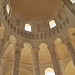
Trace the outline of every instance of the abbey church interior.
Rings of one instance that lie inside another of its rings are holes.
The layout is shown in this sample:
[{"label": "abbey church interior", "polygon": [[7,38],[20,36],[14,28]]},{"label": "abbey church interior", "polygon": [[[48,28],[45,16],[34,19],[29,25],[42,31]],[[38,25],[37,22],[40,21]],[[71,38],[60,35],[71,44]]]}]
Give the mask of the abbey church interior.
[{"label": "abbey church interior", "polygon": [[0,75],[75,75],[75,0],[0,0]]}]

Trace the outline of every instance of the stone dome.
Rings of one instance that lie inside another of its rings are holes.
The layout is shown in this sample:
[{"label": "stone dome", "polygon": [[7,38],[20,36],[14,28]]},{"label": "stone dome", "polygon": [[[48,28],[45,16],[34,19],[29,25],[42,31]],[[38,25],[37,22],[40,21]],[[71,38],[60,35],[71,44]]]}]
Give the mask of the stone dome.
[{"label": "stone dome", "polygon": [[57,75],[75,75],[75,67],[74,69],[75,63],[75,20],[75,2],[72,0],[33,0],[1,0],[0,3],[0,71],[1,75],[25,75],[23,74],[30,75],[51,75],[51,73]]},{"label": "stone dome", "polygon": [[13,0],[15,1],[11,0],[10,1],[11,5],[13,10],[22,18],[26,19],[27,20],[39,21],[47,19],[51,17],[59,10],[62,5],[61,1],[57,0],[36,0],[38,1],[32,0]]}]

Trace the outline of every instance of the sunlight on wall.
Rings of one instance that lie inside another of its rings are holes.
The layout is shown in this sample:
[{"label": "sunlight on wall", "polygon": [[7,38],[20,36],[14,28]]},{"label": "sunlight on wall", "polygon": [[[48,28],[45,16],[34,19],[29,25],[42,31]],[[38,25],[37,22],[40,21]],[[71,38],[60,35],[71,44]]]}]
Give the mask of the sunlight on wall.
[{"label": "sunlight on wall", "polygon": [[75,75],[75,67],[72,61],[68,63],[65,69],[65,75]]}]

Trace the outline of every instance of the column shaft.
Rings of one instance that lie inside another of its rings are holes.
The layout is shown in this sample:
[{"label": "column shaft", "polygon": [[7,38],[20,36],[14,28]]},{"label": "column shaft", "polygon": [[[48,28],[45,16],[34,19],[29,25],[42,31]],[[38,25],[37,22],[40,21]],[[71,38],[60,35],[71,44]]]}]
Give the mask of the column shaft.
[{"label": "column shaft", "polygon": [[0,63],[1,61],[2,51],[5,44],[6,40],[3,35],[0,39]]},{"label": "column shaft", "polygon": [[19,75],[20,69],[20,63],[21,51],[19,48],[16,48],[15,52],[14,65],[13,75]]},{"label": "column shaft", "polygon": [[55,75],[62,75],[61,69],[59,64],[57,55],[55,50],[54,47],[51,51],[50,49],[50,52],[52,60],[55,73]]},{"label": "column shaft", "polygon": [[2,59],[2,56],[4,49],[8,48],[6,47],[12,42],[7,41],[7,40],[4,36],[0,36],[0,74],[3,75],[4,66],[6,61],[6,59]]},{"label": "column shaft", "polygon": [[4,71],[4,67],[6,62],[6,59],[1,59],[1,63],[0,67],[1,65],[0,71],[0,75],[3,75]]},{"label": "column shaft", "polygon": [[74,65],[75,67],[75,51],[73,47],[71,42],[69,40],[66,44],[67,47],[71,57]]},{"label": "column shaft", "polygon": [[33,71],[34,75],[40,75],[40,71],[39,62],[39,55],[38,57],[39,52],[38,54],[39,50],[33,50],[33,55],[32,53],[33,57]]}]

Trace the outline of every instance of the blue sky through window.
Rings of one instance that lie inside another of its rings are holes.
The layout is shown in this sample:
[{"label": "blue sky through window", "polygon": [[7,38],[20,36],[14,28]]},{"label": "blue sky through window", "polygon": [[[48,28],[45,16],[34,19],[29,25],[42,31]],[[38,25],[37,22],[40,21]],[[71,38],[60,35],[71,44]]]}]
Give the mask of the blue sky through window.
[{"label": "blue sky through window", "polygon": [[49,72],[45,75],[55,75],[55,73],[53,72]]},{"label": "blue sky through window", "polygon": [[69,0],[74,4],[75,2],[75,0]]},{"label": "blue sky through window", "polygon": [[50,28],[54,28],[56,25],[55,21],[53,20],[52,20],[49,22]]},{"label": "blue sky through window", "polygon": [[25,24],[25,30],[31,32],[31,25],[29,24]]}]

